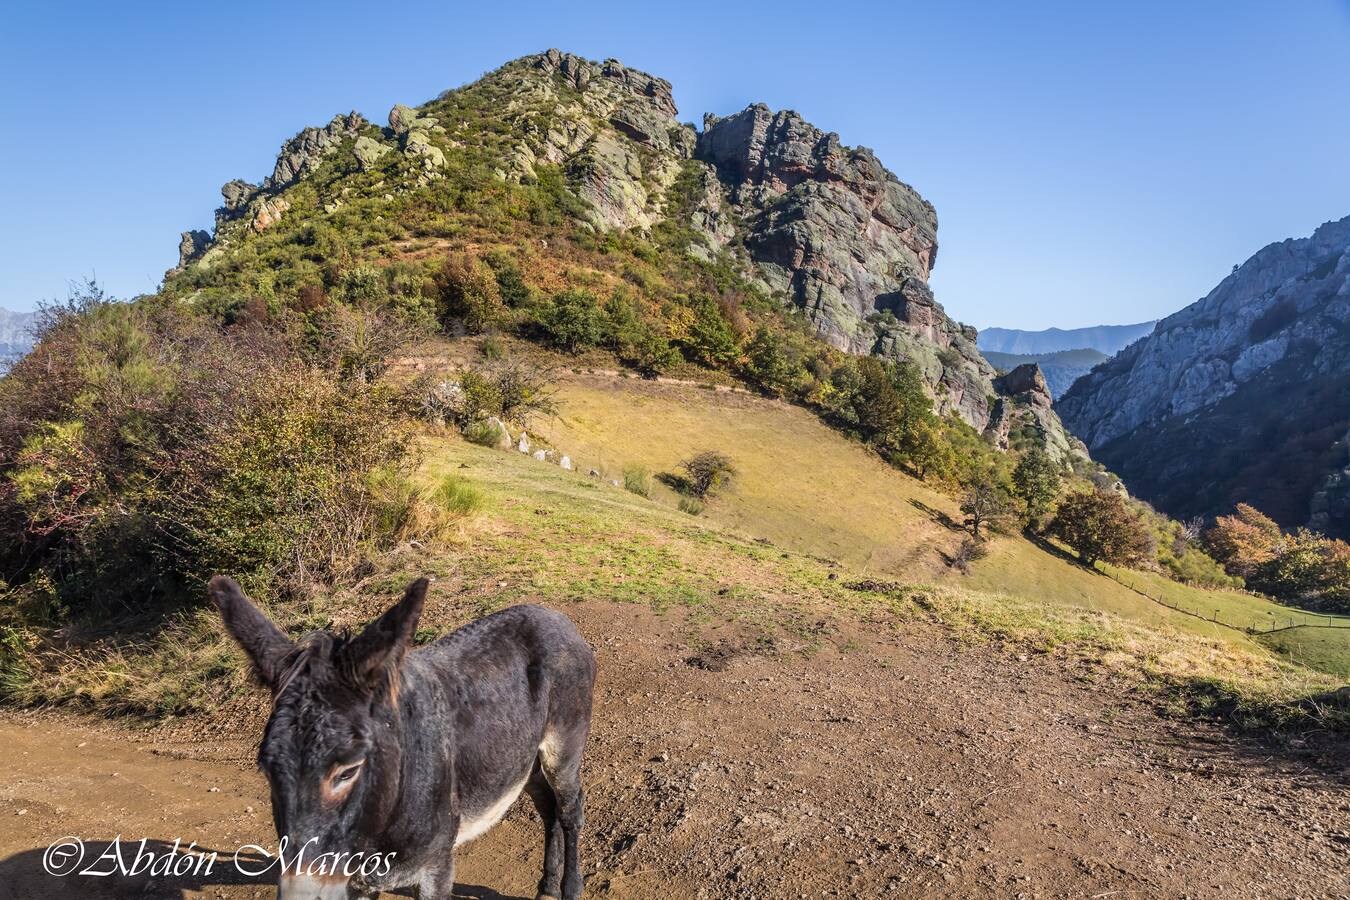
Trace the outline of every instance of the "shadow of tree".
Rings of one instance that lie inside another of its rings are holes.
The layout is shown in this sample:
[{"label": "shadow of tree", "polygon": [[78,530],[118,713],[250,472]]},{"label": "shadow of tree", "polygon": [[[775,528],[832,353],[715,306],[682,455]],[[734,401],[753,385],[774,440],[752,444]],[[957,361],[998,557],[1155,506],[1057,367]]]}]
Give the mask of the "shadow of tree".
[{"label": "shadow of tree", "polygon": [[961,532],[966,531],[965,527],[946,513],[931,506],[917,499],[910,499],[910,504],[925,514],[933,521],[950,531]]}]

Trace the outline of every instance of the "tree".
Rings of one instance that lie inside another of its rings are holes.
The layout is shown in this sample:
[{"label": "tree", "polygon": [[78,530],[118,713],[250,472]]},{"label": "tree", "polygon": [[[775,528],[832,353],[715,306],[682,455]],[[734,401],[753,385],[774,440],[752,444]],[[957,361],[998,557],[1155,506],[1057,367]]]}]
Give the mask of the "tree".
[{"label": "tree", "polygon": [[470,332],[479,333],[503,318],[505,310],[497,280],[492,270],[475,256],[463,252],[450,255],[434,278],[434,282],[440,294],[439,316],[444,324],[459,318]]},{"label": "tree", "polygon": [[1285,540],[1278,555],[1257,567],[1250,581],[1254,587],[1278,598],[1295,601],[1307,606],[1338,611],[1350,609],[1350,545],[1306,529],[1299,529],[1295,534]]},{"label": "tree", "polygon": [[707,296],[700,296],[693,306],[695,318],[689,329],[686,344],[693,359],[711,367],[725,366],[734,361],[738,353],[738,344],[736,335],[717,302]]},{"label": "tree", "polygon": [[592,294],[583,290],[569,290],[557,294],[538,316],[539,324],[555,346],[570,353],[577,353],[582,347],[599,345],[605,338],[606,322],[597,300]]},{"label": "tree", "polygon": [[681,466],[685,472],[688,491],[697,498],[703,499],[727,485],[736,472],[734,465],[725,454],[715,451],[703,451],[683,461]]},{"label": "tree", "polygon": [[1285,538],[1276,522],[1248,504],[1239,503],[1233,516],[1219,516],[1215,523],[1204,535],[1204,543],[1210,555],[1224,566],[1228,573],[1249,579],[1263,566],[1271,562],[1284,552]]},{"label": "tree", "polygon": [[1033,448],[1022,456],[1012,474],[1013,493],[1025,506],[1026,520],[1031,523],[1039,523],[1050,511],[1060,491],[1062,480],[1059,467],[1042,448]]},{"label": "tree", "polygon": [[1046,533],[1063,541],[1078,553],[1080,559],[1087,567],[1099,560],[1119,565],[1131,565],[1142,561],[1150,555],[1152,544],[1146,524],[1129,507],[1125,497],[1114,491],[1098,489],[1091,492],[1074,492],[1064,497]]},{"label": "tree", "polygon": [[964,524],[971,529],[972,537],[979,541],[981,527],[996,525],[1007,520],[1012,510],[1011,497],[1005,485],[1000,482],[993,472],[986,472],[968,484],[963,491],[960,509],[966,516]]}]

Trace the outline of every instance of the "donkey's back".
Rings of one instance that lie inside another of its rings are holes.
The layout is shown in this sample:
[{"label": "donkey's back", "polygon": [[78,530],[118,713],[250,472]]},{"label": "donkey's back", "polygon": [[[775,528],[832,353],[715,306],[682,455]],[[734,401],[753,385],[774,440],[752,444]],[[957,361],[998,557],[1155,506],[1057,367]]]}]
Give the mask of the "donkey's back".
[{"label": "donkey's back", "polygon": [[538,606],[520,605],[484,617],[409,655],[408,667],[437,699],[435,713],[451,717],[443,724],[430,715],[420,727],[435,729],[440,723],[453,758],[455,807],[458,819],[454,844],[470,841],[496,824],[523,790],[531,795],[544,821],[546,832],[545,872],[539,890],[541,896],[574,897],[581,886],[575,841],[582,824],[581,761],[590,725],[596,667],[593,651],[567,616]]}]

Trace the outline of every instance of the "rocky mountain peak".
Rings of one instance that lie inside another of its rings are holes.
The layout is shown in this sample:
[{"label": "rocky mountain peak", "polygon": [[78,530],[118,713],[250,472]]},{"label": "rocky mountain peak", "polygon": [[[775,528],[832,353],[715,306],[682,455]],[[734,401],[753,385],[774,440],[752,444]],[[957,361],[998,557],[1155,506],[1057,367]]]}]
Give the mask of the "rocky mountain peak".
[{"label": "rocky mountain peak", "polygon": [[[803,311],[823,340],[851,353],[870,353],[914,363],[932,390],[939,412],[956,414],[980,431],[991,427],[1000,397],[994,370],[975,349],[976,331],[949,318],[926,284],[937,254],[937,217],[933,207],[865,148],[845,146],[837,134],[819,129],[791,110],[774,111],[759,103],[727,117],[705,116],[703,131],[679,122],[670,82],[612,59],[597,62],[554,49],[509,62],[476,82],[417,106],[395,104],[383,129],[352,112],[300,132],[283,144],[272,173],[258,185],[237,178],[224,185],[214,233],[187,231],[180,242],[180,267],[209,266],[235,242],[246,241],[289,217],[331,215],[351,197],[389,202],[474,166],[490,166],[494,178],[528,185],[563,174],[567,190],[579,201],[574,212],[592,230],[649,232],[679,210],[693,236],[687,252],[708,261],[723,254],[771,295]],[[1047,437],[1054,453],[1072,447],[1053,413],[1041,404],[1020,404],[1012,412]]]},{"label": "rocky mountain peak", "polygon": [[[1259,251],[1197,302],[1158,322],[1153,331],[1078,381],[1056,404],[1065,421],[1143,497],[1178,515],[1225,513],[1238,499],[1253,503],[1288,527],[1308,523],[1338,533],[1350,533],[1350,463],[1346,451],[1350,426],[1350,219],[1321,225],[1310,237],[1273,243]],[[1182,490],[1181,485],[1202,485],[1201,490]]]}]

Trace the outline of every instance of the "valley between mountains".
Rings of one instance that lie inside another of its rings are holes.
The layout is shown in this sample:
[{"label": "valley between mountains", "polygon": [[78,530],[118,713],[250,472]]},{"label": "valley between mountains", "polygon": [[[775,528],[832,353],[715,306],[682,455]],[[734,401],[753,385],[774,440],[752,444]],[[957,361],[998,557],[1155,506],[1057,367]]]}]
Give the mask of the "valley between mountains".
[{"label": "valley between mountains", "polygon": [[[587,897],[1350,896],[1350,618],[1350,550],[1296,527],[1345,523],[1343,327],[1350,289],[1349,219],[1262,251],[1199,303],[1158,323],[1086,335],[1093,341],[1135,340],[1108,361],[1009,340],[1007,353],[1069,353],[1053,382],[1033,359],[985,357],[976,330],[950,316],[927,283],[938,258],[938,211],[868,150],[764,104],[681,122],[668,81],[620,63],[551,50],[520,58],[417,106],[394,105],[381,125],[353,110],[286,139],[267,177],[227,181],[211,227],[182,234],[178,262],[153,294],[116,302],[92,283],[44,315],[37,343],[0,381],[0,725],[9,769],[0,791],[0,897],[263,897],[271,883],[222,874],[184,879],[53,877],[42,871],[42,850],[62,835],[189,842],[223,851],[271,840],[268,786],[253,764],[268,705],[201,589],[214,572],[235,575],[289,636],[360,629],[415,577],[434,578],[416,643],[515,603],[540,603],[570,615],[599,656],[593,743],[585,760]],[[458,897],[532,897],[541,857],[539,824],[525,803],[460,855]],[[1265,556],[1218,560],[1196,524],[1166,514],[1223,515],[1242,492],[1225,480],[1237,467],[1240,484],[1262,480],[1273,518],[1231,526]],[[1289,605],[1246,589],[1288,561]],[[1202,423],[1242,438],[1223,452],[1189,452]],[[1313,463],[1289,478],[1279,461],[1254,462],[1263,441]],[[1316,426],[1303,440],[1279,430],[1281,408]],[[1260,433],[1242,431],[1242,408],[1260,412]]]}]

